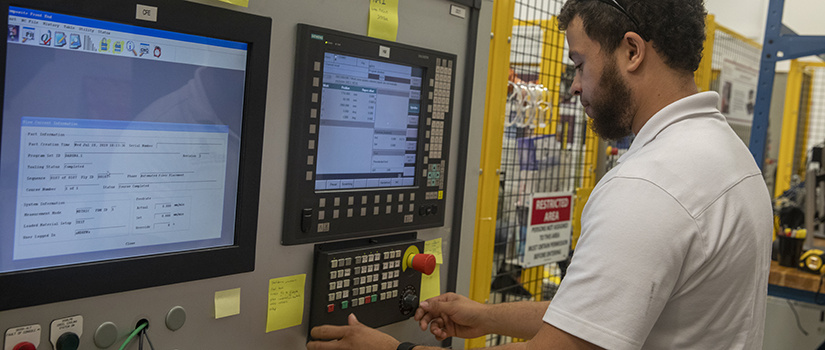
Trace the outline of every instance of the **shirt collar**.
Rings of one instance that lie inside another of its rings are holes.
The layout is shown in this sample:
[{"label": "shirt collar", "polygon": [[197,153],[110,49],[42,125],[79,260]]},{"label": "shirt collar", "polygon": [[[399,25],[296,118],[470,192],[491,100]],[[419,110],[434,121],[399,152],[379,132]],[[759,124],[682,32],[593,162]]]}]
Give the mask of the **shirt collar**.
[{"label": "shirt collar", "polygon": [[708,91],[694,94],[676,101],[666,106],[653,115],[642,127],[639,132],[635,137],[628,151],[619,158],[618,162],[620,163],[631,156],[650,142],[653,141],[660,132],[669,126],[679,121],[701,115],[716,114],[719,119],[724,120],[724,118],[719,112],[717,108],[719,96],[715,91]]}]

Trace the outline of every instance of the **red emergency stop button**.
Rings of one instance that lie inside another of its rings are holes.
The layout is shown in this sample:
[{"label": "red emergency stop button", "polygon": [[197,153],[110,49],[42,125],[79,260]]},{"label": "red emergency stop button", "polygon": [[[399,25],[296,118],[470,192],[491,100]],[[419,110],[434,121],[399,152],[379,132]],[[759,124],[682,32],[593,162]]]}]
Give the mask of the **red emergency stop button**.
[{"label": "red emergency stop button", "polygon": [[436,265],[436,257],[432,254],[414,254],[410,255],[408,263],[415,270],[430,276],[434,272]]},{"label": "red emergency stop button", "polygon": [[13,348],[13,350],[36,350],[36,346],[33,344],[29,342],[23,342],[16,344]]}]

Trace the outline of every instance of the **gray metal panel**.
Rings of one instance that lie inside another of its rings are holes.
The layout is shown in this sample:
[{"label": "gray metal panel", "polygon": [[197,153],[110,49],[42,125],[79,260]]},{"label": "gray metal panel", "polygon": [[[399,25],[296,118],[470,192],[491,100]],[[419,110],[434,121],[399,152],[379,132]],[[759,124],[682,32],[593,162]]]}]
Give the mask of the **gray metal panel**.
[{"label": "gray metal panel", "polygon": [[[256,262],[256,270],[249,273],[13,310],[0,313],[0,329],[39,323],[44,328],[40,349],[49,349],[48,328],[51,320],[73,315],[83,315],[84,330],[81,342],[81,349],[97,349],[91,338],[99,324],[109,321],[117,325],[119,334],[118,347],[139,320],[146,317],[150,322],[149,333],[156,347],[166,349],[303,349],[306,340],[309,299],[305,300],[303,325],[266,333],[267,290],[269,279],[308,273],[305,295],[309,295],[314,245],[280,246],[286,167],[287,134],[291,103],[296,23],[305,23],[365,35],[367,30],[368,0],[250,1],[250,7],[246,9],[214,1],[202,0],[197,2],[271,17],[273,21],[266,121],[263,157]],[[447,0],[400,1],[398,42],[453,53],[458,55],[455,96],[463,96],[469,26],[469,18],[462,19],[449,14],[450,5],[456,2]],[[469,165],[465,178],[477,180],[467,185],[462,228],[462,259],[469,260],[473,230],[472,226],[477,182],[478,152],[484,103],[482,92],[474,95]],[[419,231],[419,238],[427,240],[439,237],[443,239],[444,264],[441,268],[442,291],[447,284],[449,264],[459,258],[449,256],[453,211],[456,198],[449,192],[445,225],[440,228]],[[241,306],[239,315],[218,319],[214,318],[214,292],[241,287]],[[399,339],[433,345],[439,345],[427,332],[420,332],[415,322],[411,320],[382,328]],[[167,311],[178,305],[187,310],[186,324],[174,333],[164,326]],[[488,42],[490,12],[488,8],[483,17],[479,42]],[[459,118],[454,118],[452,154],[458,154]],[[456,171],[450,171],[448,188],[456,189]],[[483,63],[487,57],[486,46],[482,46],[477,58]],[[460,115],[462,100],[456,97],[454,108],[456,116]],[[483,89],[485,81],[483,76],[475,80],[476,89]],[[459,291],[466,293],[467,280],[459,283]],[[469,266],[463,266],[459,272],[468,276]],[[476,68],[476,72],[486,72],[486,64]],[[491,8],[492,3],[488,0],[483,5]],[[59,293],[60,286],[55,286],[55,293]],[[453,169],[462,165],[453,163]]]}]

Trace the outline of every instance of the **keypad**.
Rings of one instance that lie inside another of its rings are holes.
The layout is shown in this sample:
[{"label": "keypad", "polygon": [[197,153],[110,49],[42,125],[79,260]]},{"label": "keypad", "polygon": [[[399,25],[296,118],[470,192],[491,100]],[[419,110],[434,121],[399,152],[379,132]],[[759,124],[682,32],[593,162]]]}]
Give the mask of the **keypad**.
[{"label": "keypad", "polygon": [[[327,299],[330,304],[326,305],[329,312],[334,312],[336,303],[342,309],[346,307],[356,307],[375,302],[383,301],[398,297],[399,276],[401,276],[402,258],[403,251],[390,248],[380,251],[365,253],[360,253],[354,256],[344,257],[339,257],[329,260],[329,268],[330,268]],[[334,305],[330,309],[329,305]]]}]

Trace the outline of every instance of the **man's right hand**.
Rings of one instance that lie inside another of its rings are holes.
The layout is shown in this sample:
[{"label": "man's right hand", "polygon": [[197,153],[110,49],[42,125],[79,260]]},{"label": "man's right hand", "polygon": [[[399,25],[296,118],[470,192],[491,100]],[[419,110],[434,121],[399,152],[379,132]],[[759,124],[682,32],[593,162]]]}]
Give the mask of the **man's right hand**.
[{"label": "man's right hand", "polygon": [[482,304],[460,295],[452,293],[446,293],[421,302],[414,316],[415,320],[419,321],[421,329],[425,331],[429,323],[431,333],[439,340],[443,340],[449,337],[474,338],[487,334],[486,328],[486,321],[491,310],[488,305]]}]

